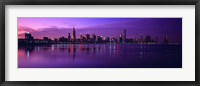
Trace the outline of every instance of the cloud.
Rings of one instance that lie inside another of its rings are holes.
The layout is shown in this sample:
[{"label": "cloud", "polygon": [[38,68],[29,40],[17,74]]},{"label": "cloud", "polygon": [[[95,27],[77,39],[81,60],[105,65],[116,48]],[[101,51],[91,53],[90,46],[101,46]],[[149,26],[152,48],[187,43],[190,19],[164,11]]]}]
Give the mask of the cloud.
[{"label": "cloud", "polygon": [[76,24],[73,24],[68,22],[64,22],[62,23],[68,27],[76,27]]},{"label": "cloud", "polygon": [[18,38],[24,38],[24,34],[28,32],[33,33],[31,32],[35,32],[37,31],[29,27],[22,26],[18,26]]}]

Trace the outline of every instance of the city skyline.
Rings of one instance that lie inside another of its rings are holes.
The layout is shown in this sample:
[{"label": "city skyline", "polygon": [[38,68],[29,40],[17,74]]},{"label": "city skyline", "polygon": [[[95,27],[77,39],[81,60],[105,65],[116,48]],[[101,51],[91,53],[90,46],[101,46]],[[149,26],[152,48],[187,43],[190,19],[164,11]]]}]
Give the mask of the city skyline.
[{"label": "city skyline", "polygon": [[[53,18],[43,17],[45,18],[18,17],[18,68],[182,68],[182,18],[58,18]],[[188,27],[183,29],[189,29]]]},{"label": "city skyline", "polygon": [[[18,39],[18,45],[22,46],[27,45],[38,45],[55,44],[86,44],[106,44],[115,43],[122,44],[129,43],[142,44],[140,43],[149,44],[155,44],[162,43],[158,41],[158,37],[154,38],[150,36],[148,36],[140,35],[140,38],[127,38],[127,33],[125,28],[122,32],[121,32],[119,37],[107,37],[99,36],[95,34],[90,34],[80,35],[80,36],[78,39],[76,36],[76,31],[74,27],[72,29],[72,34],[71,36],[69,32],[67,36],[68,37],[61,36],[63,37],[58,38],[54,38],[53,40],[47,37],[43,37],[43,39],[36,39],[28,32],[24,34],[25,36],[25,38],[23,39]],[[164,44],[166,44],[170,43],[168,38],[166,35],[164,38]]]},{"label": "city skyline", "polygon": [[[182,41],[182,19],[180,18],[18,18],[18,38],[24,38],[24,33],[29,32],[33,35],[35,39],[43,39],[43,37],[47,37],[53,40],[53,39],[61,37],[67,37],[71,33],[72,38],[72,32],[72,27],[76,27],[76,36],[78,39],[82,35],[91,34],[95,34],[99,36],[108,37],[112,38],[113,37],[120,37],[122,30],[126,29],[127,33],[127,38],[138,38],[142,35],[147,36],[151,36],[154,38],[158,37],[158,40],[164,42],[163,38],[167,35],[170,40],[170,42],[175,43],[181,43]],[[66,24],[66,27],[62,27],[62,25],[59,26],[60,23],[55,23],[54,25],[52,20],[57,20],[53,22],[68,20],[72,21],[73,24],[75,21],[71,20],[77,20],[76,21],[76,24],[76,25],[71,24],[71,27],[69,24],[63,23]],[[40,26],[36,25],[42,22],[41,21],[48,23],[53,26],[47,27],[43,27],[46,25]],[[30,26],[36,26],[37,29],[32,29],[34,28]],[[51,20],[52,21],[51,23],[47,22]],[[25,22],[27,23],[22,23]]]}]

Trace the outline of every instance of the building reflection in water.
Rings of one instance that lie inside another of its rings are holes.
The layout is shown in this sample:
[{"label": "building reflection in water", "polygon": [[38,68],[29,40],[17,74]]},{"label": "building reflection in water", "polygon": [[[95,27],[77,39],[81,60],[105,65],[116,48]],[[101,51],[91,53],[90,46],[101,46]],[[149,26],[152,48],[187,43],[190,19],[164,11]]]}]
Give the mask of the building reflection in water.
[{"label": "building reflection in water", "polygon": [[[101,55],[105,53],[107,53],[109,52],[110,57],[111,56],[118,56],[123,55],[123,57],[126,57],[126,45],[114,44],[105,44],[107,45],[101,44],[54,44],[56,45],[51,45],[35,46],[31,46],[21,47],[18,49],[24,50],[26,54],[26,57],[29,58],[32,52],[35,51],[39,52],[41,51],[45,52],[45,51],[53,53],[54,52],[62,52],[67,51],[68,54],[72,55],[72,58],[75,59],[76,57],[76,52],[81,53],[81,52],[86,54],[89,55],[91,54],[91,51],[93,55]],[[77,52],[77,48],[79,48],[78,50]]]},{"label": "building reflection in water", "polygon": [[24,49],[26,56],[27,59],[29,59],[32,52],[33,52],[34,48],[33,46],[28,46],[26,47],[19,47],[19,49]]},{"label": "building reflection in water", "polygon": [[[101,55],[107,53],[108,53],[109,56],[107,57],[111,56],[120,57],[126,58],[127,56],[127,45],[125,44],[56,44],[56,45],[34,46],[21,47],[18,49],[24,49],[27,58],[30,58],[31,53],[34,51],[40,52],[41,51],[51,51],[52,53],[57,52],[67,51],[68,54],[72,56],[69,57],[72,57],[74,61],[76,57],[76,55],[77,53],[81,53],[83,54],[90,55],[91,53],[95,56],[96,55]],[[141,58],[145,56],[143,55],[147,55],[148,50],[149,46],[147,45],[143,45],[141,44],[139,48],[140,49],[135,51],[139,51],[138,53]],[[131,53],[136,53],[134,52],[128,52]],[[77,50],[77,48],[79,48],[78,51]]]},{"label": "building reflection in water", "polygon": [[70,49],[72,56],[74,62],[75,60],[76,52],[76,48],[75,44],[70,44],[70,48],[71,50]]},{"label": "building reflection in water", "polygon": [[[178,64],[181,63],[181,59],[177,58],[181,58],[181,45],[157,45],[137,44],[57,44],[53,45],[33,46],[19,47],[18,52],[19,60],[19,67],[46,67],[46,65],[53,68],[56,67],[63,68],[63,67],[67,68],[68,67],[72,68],[74,67],[78,68],[89,67],[89,68],[96,67],[125,67],[129,68],[138,67],[152,67],[152,65],[148,66],[154,62],[154,67],[162,67],[158,65],[163,65],[163,67],[169,66],[172,67],[180,67],[182,66]],[[159,57],[162,56],[162,58]],[[171,64],[166,64],[169,63]]]},{"label": "building reflection in water", "polygon": [[127,54],[126,49],[126,45],[124,43],[123,48],[123,57],[126,58],[127,56],[127,55],[126,52]]}]

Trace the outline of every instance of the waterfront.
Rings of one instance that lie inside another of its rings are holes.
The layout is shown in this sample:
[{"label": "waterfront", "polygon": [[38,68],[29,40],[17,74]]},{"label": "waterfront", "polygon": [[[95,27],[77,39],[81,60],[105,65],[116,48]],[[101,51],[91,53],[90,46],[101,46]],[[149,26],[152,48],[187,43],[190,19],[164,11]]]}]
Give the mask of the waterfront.
[{"label": "waterfront", "polygon": [[182,45],[180,44],[53,44],[53,45],[21,47],[18,48],[18,68],[182,68]]}]

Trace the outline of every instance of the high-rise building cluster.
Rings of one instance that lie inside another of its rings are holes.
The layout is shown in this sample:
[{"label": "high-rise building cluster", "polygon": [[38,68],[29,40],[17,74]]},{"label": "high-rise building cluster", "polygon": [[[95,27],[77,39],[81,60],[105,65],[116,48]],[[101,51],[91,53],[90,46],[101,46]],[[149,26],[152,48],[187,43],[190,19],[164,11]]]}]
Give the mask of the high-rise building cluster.
[{"label": "high-rise building cluster", "polygon": [[[18,42],[19,40],[19,45],[28,44],[70,44],[68,43],[76,44],[83,43],[92,44],[97,43],[95,44],[104,43],[106,44],[111,43],[124,43],[122,44],[127,43],[158,43],[158,39],[157,37],[153,38],[150,36],[145,36],[141,34],[139,38],[127,38],[127,33],[126,35],[127,31],[125,29],[120,33],[118,37],[107,37],[99,36],[95,34],[90,34],[80,35],[80,36],[78,39],[76,36],[76,31],[74,27],[72,29],[72,34],[68,33],[66,37],[63,36],[63,37],[53,39],[53,40],[47,37],[43,37],[43,39],[34,39],[34,37],[30,34],[32,33],[25,33],[25,39],[19,39]],[[168,43],[168,38],[166,35],[164,38],[164,42],[167,43]]]}]

